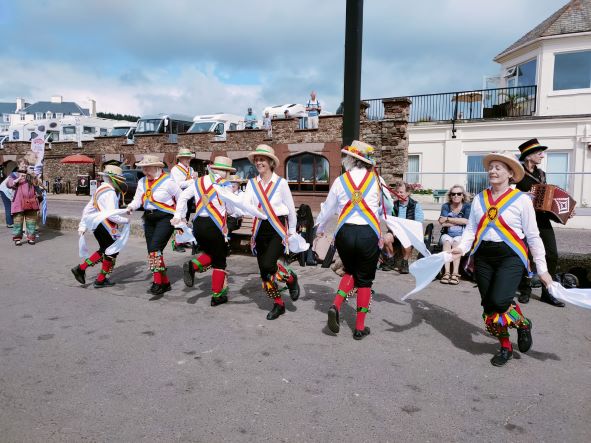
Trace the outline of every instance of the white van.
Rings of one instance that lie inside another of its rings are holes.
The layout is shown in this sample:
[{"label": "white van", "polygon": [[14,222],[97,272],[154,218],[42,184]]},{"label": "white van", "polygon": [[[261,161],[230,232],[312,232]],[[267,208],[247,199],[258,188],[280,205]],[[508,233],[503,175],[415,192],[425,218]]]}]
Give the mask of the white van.
[{"label": "white van", "polygon": [[115,124],[122,123],[120,121],[96,117],[82,116],[66,116],[61,119],[45,119],[35,120],[25,123],[20,123],[12,126],[7,130],[10,141],[29,141],[44,133],[45,140],[48,142],[69,141],[85,141],[92,140],[96,137],[105,136],[111,131]]},{"label": "white van", "polygon": [[244,123],[244,118],[237,115],[218,113],[220,114],[202,115],[194,116],[192,126],[189,128],[188,133],[215,133],[214,140],[226,140],[228,130],[243,130],[245,126]]},{"label": "white van", "polygon": [[112,137],[126,137],[127,140],[133,140],[134,135],[137,127],[137,123],[125,121],[121,121],[121,123],[114,126],[108,135]]}]

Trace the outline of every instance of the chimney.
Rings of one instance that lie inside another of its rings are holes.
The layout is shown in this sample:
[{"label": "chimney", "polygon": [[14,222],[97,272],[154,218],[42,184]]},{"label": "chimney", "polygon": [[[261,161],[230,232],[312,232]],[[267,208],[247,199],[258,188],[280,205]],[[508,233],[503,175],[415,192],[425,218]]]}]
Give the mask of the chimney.
[{"label": "chimney", "polygon": [[15,113],[17,113],[23,109],[25,108],[25,101],[23,98],[17,97],[16,100],[16,108]]},{"label": "chimney", "polygon": [[61,104],[63,100],[63,97],[60,95],[55,95],[51,97],[51,103],[59,103]]},{"label": "chimney", "polygon": [[92,99],[89,99],[90,103],[90,116],[92,117],[96,117],[96,100]]}]

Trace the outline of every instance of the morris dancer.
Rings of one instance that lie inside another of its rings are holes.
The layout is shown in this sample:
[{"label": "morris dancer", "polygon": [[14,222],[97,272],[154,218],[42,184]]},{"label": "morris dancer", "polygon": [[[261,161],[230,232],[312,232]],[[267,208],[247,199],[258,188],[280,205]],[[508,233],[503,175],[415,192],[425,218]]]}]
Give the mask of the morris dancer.
[{"label": "morris dancer", "polygon": [[353,339],[360,340],[370,334],[370,328],[365,326],[365,318],[369,308],[372,286],[380,253],[379,245],[381,234],[379,216],[383,214],[381,180],[374,170],[374,148],[367,144],[359,141],[353,141],[351,145],[345,147],[340,151],[344,154],[342,164],[346,172],[333,183],[326,200],[317,219],[317,235],[323,233],[330,218],[336,213],[340,213],[335,233],[335,245],[343,264],[345,273],[341,278],[335,299],[328,313],[328,328],[335,333],[340,331],[340,311],[342,303],[357,287],[357,316]]},{"label": "morris dancer", "polygon": [[[118,253],[107,255],[105,250],[114,243],[116,238],[120,235],[120,225],[129,223],[129,219],[119,216],[112,216],[102,221],[96,228],[93,233],[99,245],[99,249],[77,266],[71,269],[76,280],[81,284],[86,284],[85,274],[87,269],[102,261],[101,270],[97,276],[93,286],[98,289],[115,285],[107,278],[113,271]],[[104,177],[104,181],[99,187],[84,208],[78,230],[81,236],[92,227],[86,225],[85,220],[92,214],[114,210],[119,208],[120,196],[122,192],[121,186],[125,184],[125,177],[120,167],[113,165],[106,165],[103,172],[98,173]]]},{"label": "morris dancer", "polygon": [[226,221],[227,217],[227,210],[226,205],[217,194],[213,184],[221,184],[227,176],[228,172],[235,172],[230,158],[218,156],[209,167],[210,173],[196,180],[194,184],[183,191],[177,204],[175,215],[171,221],[172,225],[179,225],[188,200],[194,198],[196,202],[196,214],[193,225],[193,234],[199,245],[202,252],[199,256],[183,264],[184,283],[189,287],[193,287],[195,271],[201,273],[212,267],[212,291],[211,306],[217,306],[228,301],[227,294],[228,290],[226,273],[227,239],[228,229]]},{"label": "morris dancer", "polygon": [[488,332],[499,339],[501,348],[490,362],[495,366],[503,366],[512,356],[512,346],[508,328],[517,328],[519,350],[524,353],[530,349],[532,344],[531,330],[533,322],[525,317],[520,307],[513,299],[522,276],[524,267],[529,270],[528,251],[528,244],[543,285],[549,287],[553,281],[547,270],[544,247],[536,223],[533,205],[528,195],[510,187],[510,180],[518,182],[523,178],[524,172],[523,167],[511,154],[493,153],[484,157],[483,164],[488,173],[490,187],[477,195],[473,202],[468,224],[462,236],[461,243],[451,251],[455,259],[469,251],[474,255],[475,277],[481,297],[481,304],[483,308],[483,318]]},{"label": "morris dancer", "polygon": [[148,253],[148,263],[153,276],[153,283],[148,291],[154,295],[149,301],[161,299],[163,294],[172,289],[167,274],[163,256],[163,252],[174,230],[170,223],[176,208],[176,203],[179,199],[181,191],[178,185],[162,169],[165,165],[155,155],[145,155],[142,161],[137,164],[142,170],[145,175],[138,183],[136,192],[133,200],[128,206],[128,214],[142,206],[145,210],[143,215],[145,235]]},{"label": "morris dancer", "polygon": [[272,310],[267,315],[267,320],[274,320],[285,313],[285,305],[280,295],[283,289],[279,289],[278,282],[286,283],[291,299],[295,302],[299,297],[300,291],[297,276],[291,269],[278,262],[287,249],[287,242],[288,236],[295,234],[297,218],[292,195],[286,180],[278,176],[273,170],[279,165],[279,160],[276,156],[272,147],[262,144],[256,147],[255,151],[248,154],[248,158],[256,167],[259,175],[255,178],[249,180],[245,192],[244,201],[256,207],[267,216],[267,220],[254,219],[253,226],[252,247],[257,259],[264,290],[274,303]]},{"label": "morris dancer", "polygon": [[[532,139],[519,146],[520,155],[519,160],[523,164],[525,171],[524,178],[518,183],[516,188],[524,192],[529,192],[534,184],[546,184],[546,175],[544,171],[538,167],[541,163],[544,157],[544,152],[548,147],[540,145],[537,139]],[[535,211],[536,220],[539,231],[546,253],[545,257],[549,272],[552,277],[556,275],[558,257],[556,239],[548,213],[541,211]],[[520,303],[528,303],[531,293],[530,279],[524,273],[519,289],[520,294],[518,298]],[[557,307],[563,307],[566,305],[551,295],[546,287],[542,287],[542,291],[540,301],[544,302]]]},{"label": "morris dancer", "polygon": [[[192,152],[187,148],[181,147],[177,155],[177,159],[178,163],[172,168],[170,174],[172,178],[179,186],[182,191],[192,186],[197,175],[190,165],[190,161],[194,156]],[[185,221],[188,221],[192,212],[194,211],[194,205],[195,201],[192,197],[186,204],[186,214],[184,214]],[[187,245],[185,244],[178,244],[174,243],[174,251],[184,252]]]}]

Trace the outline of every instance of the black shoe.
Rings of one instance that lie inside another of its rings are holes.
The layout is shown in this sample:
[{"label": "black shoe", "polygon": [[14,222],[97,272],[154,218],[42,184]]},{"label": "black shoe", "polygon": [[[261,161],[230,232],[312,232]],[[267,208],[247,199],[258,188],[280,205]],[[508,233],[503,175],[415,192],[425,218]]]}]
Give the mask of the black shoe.
[{"label": "black shoe", "polygon": [[400,269],[400,274],[408,274],[409,272],[409,267],[408,260],[403,259],[401,262]]},{"label": "black shoe", "polygon": [[222,295],[218,297],[212,297],[211,300],[211,306],[214,307],[228,302],[228,298],[226,295]]},{"label": "black shoe", "polygon": [[294,273],[292,273],[293,281],[290,285],[288,282],[287,286],[289,291],[290,297],[292,301],[297,301],[300,295],[300,288],[297,275]]},{"label": "black shoe", "polygon": [[556,307],[564,307],[565,303],[556,299],[555,297],[550,294],[546,288],[543,288],[540,300],[541,301]]},{"label": "black shoe", "polygon": [[97,280],[96,279],[93,285],[94,288],[98,288],[111,287],[115,285],[116,284],[112,282],[107,278],[106,278],[101,282],[100,282]]},{"label": "black shoe", "polygon": [[184,244],[180,244],[182,245],[175,245],[173,249],[173,251],[182,253],[186,252],[185,247],[184,249]]},{"label": "black shoe", "polygon": [[149,299],[149,301],[153,301],[158,300],[162,298],[165,292],[167,292],[171,290],[171,286],[170,282],[165,284],[153,284],[150,290],[150,291],[153,295],[154,296]]},{"label": "black shoe", "polygon": [[333,332],[334,333],[338,333],[340,330],[339,312],[336,307],[337,306],[333,305],[329,308],[328,313],[328,319],[327,323],[329,330]]},{"label": "black shoe", "polygon": [[353,334],[353,338],[356,340],[360,340],[364,338],[366,336],[370,334],[370,329],[369,327],[365,327],[363,331],[355,329],[354,333]]},{"label": "black shoe", "polygon": [[492,365],[499,367],[505,365],[513,356],[513,352],[507,348],[501,347],[499,351],[492,357],[490,361],[491,361]]},{"label": "black shoe", "polygon": [[157,285],[157,284],[153,282],[150,287],[147,291],[147,293],[151,293],[156,290],[156,288],[160,285]]},{"label": "black shoe", "polygon": [[285,313],[285,307],[286,306],[275,303],[272,310],[267,314],[267,320],[273,320],[277,318]]},{"label": "black shoe", "polygon": [[518,302],[523,304],[527,304],[529,302],[530,298],[530,292],[524,292],[526,291],[520,293],[518,297]]},{"label": "black shoe", "polygon": [[183,264],[183,278],[184,282],[187,287],[193,287],[194,283],[194,279],[195,271],[192,261],[189,261]]},{"label": "black shoe", "polygon": [[517,328],[518,340],[518,348],[520,352],[525,353],[530,349],[533,343],[531,333],[532,325],[532,321],[528,319],[529,323],[529,326],[525,328]]},{"label": "black shoe", "polygon": [[81,284],[85,284],[85,271],[81,269],[79,265],[71,269],[71,271],[73,274],[76,280]]}]

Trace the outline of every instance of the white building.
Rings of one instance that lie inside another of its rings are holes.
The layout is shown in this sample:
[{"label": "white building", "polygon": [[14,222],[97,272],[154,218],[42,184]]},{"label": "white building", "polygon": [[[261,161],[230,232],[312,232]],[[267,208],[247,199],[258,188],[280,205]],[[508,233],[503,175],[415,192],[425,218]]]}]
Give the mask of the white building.
[{"label": "white building", "polygon": [[[573,0],[495,57],[494,61],[500,64],[499,86],[505,89],[491,89],[412,97],[411,116],[409,127],[409,165],[407,181],[421,183],[423,187],[438,190],[447,189],[457,183],[466,185],[473,193],[481,190],[486,180],[480,160],[487,152],[507,150],[517,154],[518,145],[534,137],[549,148],[542,168],[548,173],[548,181],[566,189],[578,203],[579,208],[591,207],[591,0]],[[577,214],[584,215],[591,210],[578,209]],[[579,226],[580,222],[568,224],[572,227]]]}]

